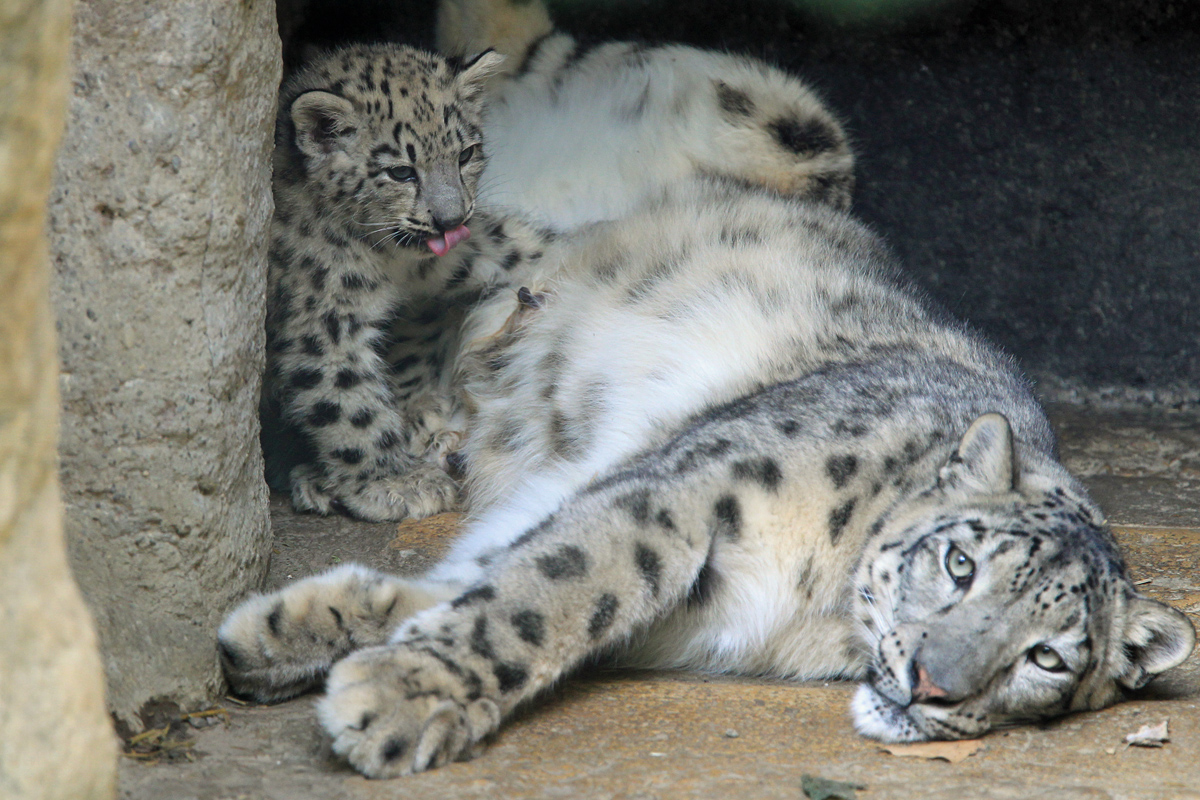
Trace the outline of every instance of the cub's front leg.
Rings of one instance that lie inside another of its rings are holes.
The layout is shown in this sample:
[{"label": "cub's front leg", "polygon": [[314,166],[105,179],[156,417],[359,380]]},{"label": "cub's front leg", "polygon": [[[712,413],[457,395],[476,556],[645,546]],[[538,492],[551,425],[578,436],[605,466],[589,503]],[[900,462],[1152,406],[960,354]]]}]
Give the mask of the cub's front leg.
[{"label": "cub's front leg", "polygon": [[299,429],[315,453],[315,461],[298,466],[290,475],[293,504],[298,510],[329,513],[339,507],[359,518],[378,521],[428,516],[451,507],[457,501],[457,485],[422,449],[427,438],[398,409],[386,363],[376,351],[385,335],[392,299],[385,284],[348,271],[346,265],[309,258],[290,265],[276,276],[281,287],[271,312],[270,387],[287,423]]},{"label": "cub's front leg", "polygon": [[386,777],[409,774],[473,756],[515,706],[541,692],[591,654],[615,645],[681,602],[704,565],[713,531],[719,531],[720,499],[717,482],[703,478],[687,481],[646,470],[615,476],[574,497],[561,510],[514,540],[510,548],[493,561],[483,579],[453,600],[423,611],[401,627],[392,643],[355,652],[332,667],[318,714],[337,751],[368,777]]}]

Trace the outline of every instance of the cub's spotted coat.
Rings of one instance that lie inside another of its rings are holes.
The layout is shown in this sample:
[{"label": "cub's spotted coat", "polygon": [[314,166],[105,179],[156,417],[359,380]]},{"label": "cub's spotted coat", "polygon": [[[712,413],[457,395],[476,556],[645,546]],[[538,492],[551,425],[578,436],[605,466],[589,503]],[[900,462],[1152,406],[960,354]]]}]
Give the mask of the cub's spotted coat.
[{"label": "cub's spotted coat", "polygon": [[[610,44],[586,50],[561,33],[518,44],[507,75],[495,75],[502,58],[491,53],[472,59],[442,59],[399,45],[355,46],[323,55],[288,82],[281,94],[275,161],[275,214],[270,255],[268,370],[263,413],[269,476],[274,487],[290,490],[296,508],[326,513],[336,509],[370,520],[426,516],[455,504],[458,488],[445,471],[446,457],[461,441],[466,418],[448,363],[458,346],[458,322],[471,303],[504,287],[517,288],[539,282],[541,255],[560,231],[629,213],[634,203],[692,175],[712,174],[845,206],[852,181],[852,158],[840,127],[799,81],[756,61],[684,48]],[[492,93],[486,114],[482,105],[485,91]]]}]

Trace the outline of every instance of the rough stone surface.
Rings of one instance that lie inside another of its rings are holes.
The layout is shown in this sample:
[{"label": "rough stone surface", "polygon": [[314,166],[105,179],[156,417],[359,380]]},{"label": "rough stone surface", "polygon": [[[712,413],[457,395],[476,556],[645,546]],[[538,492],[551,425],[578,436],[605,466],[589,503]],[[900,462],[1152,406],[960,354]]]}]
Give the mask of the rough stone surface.
[{"label": "rough stone surface", "polygon": [[67,566],[55,452],[58,435],[57,361],[49,296],[49,268],[44,238],[45,203],[65,106],[70,8],[70,0],[25,1],[0,3],[0,288],[0,496],[0,796],[6,800],[101,800],[115,793],[116,748],[104,708],[103,676],[92,623]]},{"label": "rough stone surface", "polygon": [[248,587],[258,584],[266,567],[269,529],[256,411],[262,365],[266,233],[271,211],[269,153],[280,60],[272,1],[145,3],[98,0],[79,4],[75,18],[73,94],[50,209],[63,373],[62,471],[71,562],[97,620],[107,670],[110,708],[133,731],[142,725],[136,714],[148,700],[163,698],[187,707],[200,705],[222,684],[211,640],[218,620]]},{"label": "rough stone surface", "polygon": [[[1198,651],[1182,666],[1152,683],[1131,701],[1100,712],[1074,715],[1040,726],[1020,726],[987,734],[981,751],[958,764],[889,755],[853,731],[848,711],[853,685],[719,678],[689,673],[593,672],[572,678],[507,724],[481,758],[415,777],[384,781],[365,781],[332,754],[315,721],[310,697],[274,706],[244,706],[227,699],[228,722],[197,731],[184,748],[191,760],[122,764],[120,784],[122,800],[227,800],[326,800],[514,798],[672,799],[677,798],[800,798],[804,773],[868,786],[859,796],[873,800],[1062,798],[1066,800],[1200,800],[1200,655]],[[1188,493],[1200,461],[1195,445],[1200,415],[1164,411],[1113,412],[1055,405],[1051,416],[1062,437],[1064,459],[1082,478],[1111,519],[1124,521],[1115,531],[1142,592],[1180,607],[1200,625],[1200,525],[1179,523],[1172,527],[1147,522],[1195,512]],[[418,573],[442,552],[452,531],[445,516],[428,524],[371,524],[294,515],[278,497],[273,504],[277,547],[267,585],[275,586],[350,559],[407,574]],[[1127,748],[1124,736],[1168,718],[1171,741],[1161,749]],[[1123,505],[1148,481],[1164,486],[1155,509]]]}]

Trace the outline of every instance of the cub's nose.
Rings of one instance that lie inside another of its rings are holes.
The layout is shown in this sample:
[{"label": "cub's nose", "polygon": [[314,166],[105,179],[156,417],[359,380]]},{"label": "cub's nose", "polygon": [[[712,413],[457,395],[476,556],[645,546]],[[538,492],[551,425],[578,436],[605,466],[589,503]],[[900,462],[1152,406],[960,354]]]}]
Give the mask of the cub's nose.
[{"label": "cub's nose", "polygon": [[444,217],[433,214],[432,221],[434,226],[439,233],[444,233],[448,231],[456,229],[463,225],[466,219],[466,214],[458,214]]}]

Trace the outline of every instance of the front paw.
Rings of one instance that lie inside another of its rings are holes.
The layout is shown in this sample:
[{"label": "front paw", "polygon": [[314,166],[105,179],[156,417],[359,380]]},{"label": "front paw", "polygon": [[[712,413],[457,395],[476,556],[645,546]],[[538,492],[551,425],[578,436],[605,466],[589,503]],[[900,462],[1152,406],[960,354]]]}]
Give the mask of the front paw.
[{"label": "front paw", "polygon": [[332,747],[364,775],[374,778],[394,777],[425,771],[456,760],[467,760],[482,751],[482,740],[498,728],[502,714],[497,703],[469,689],[471,673],[453,662],[403,643],[361,650],[338,663],[328,676],[326,697],[317,706],[322,725],[333,740]]},{"label": "front paw", "polygon": [[218,649],[226,678],[233,692],[267,702],[282,700],[317,687],[334,662],[355,649],[384,643],[402,620],[440,600],[428,588],[349,563],[319,575],[306,578],[276,592],[253,596],[232,611],[218,630]]},{"label": "front paw", "polygon": [[446,511],[456,510],[459,503],[459,486],[443,469],[429,463],[421,463],[396,474],[375,477],[336,493],[335,504],[354,517],[368,521],[398,521],[410,518],[419,519]]}]

